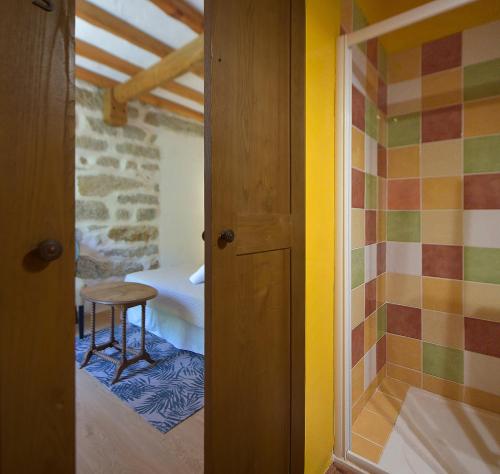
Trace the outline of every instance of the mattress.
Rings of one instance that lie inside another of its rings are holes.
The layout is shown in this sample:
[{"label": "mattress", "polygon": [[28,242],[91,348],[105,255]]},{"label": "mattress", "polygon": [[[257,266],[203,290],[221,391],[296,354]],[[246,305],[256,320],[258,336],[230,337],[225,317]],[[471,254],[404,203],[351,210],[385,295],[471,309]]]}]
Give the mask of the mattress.
[{"label": "mattress", "polygon": [[176,317],[186,322],[199,328],[204,328],[204,284],[194,285],[189,281],[189,277],[198,267],[192,264],[185,264],[183,265],[175,266],[133,273],[126,276],[125,281],[130,282],[142,283],[153,287],[158,291],[158,295],[155,299],[148,302],[148,307],[155,309],[172,317]]}]

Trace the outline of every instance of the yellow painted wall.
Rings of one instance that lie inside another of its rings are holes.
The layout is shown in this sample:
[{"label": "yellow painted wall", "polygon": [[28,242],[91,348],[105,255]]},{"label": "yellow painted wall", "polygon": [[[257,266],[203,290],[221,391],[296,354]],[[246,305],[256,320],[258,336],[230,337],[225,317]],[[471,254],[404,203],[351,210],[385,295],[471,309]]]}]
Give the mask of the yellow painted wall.
[{"label": "yellow painted wall", "polygon": [[340,27],[340,0],[306,0],[306,419],[305,448],[305,474],[323,474],[331,462],[334,438],[333,334],[334,320],[334,149],[335,71],[336,41]]},{"label": "yellow painted wall", "polygon": [[[472,3],[391,33],[381,37],[381,41],[388,53],[415,47],[427,42],[485,23],[500,19],[500,0],[478,0]],[[369,23],[372,24],[428,2],[429,0],[356,0],[359,6],[365,15]]]}]

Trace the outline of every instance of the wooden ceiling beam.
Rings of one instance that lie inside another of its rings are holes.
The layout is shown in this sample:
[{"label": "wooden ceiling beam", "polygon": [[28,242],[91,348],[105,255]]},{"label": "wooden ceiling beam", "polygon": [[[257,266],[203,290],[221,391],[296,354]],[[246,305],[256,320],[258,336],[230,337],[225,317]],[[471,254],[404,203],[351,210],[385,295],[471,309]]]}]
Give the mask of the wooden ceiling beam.
[{"label": "wooden ceiling beam", "polygon": [[[204,118],[203,113],[196,111],[182,105],[151,94],[145,94],[138,98],[142,102],[161,108],[190,119],[203,123]],[[119,84],[119,82],[79,66],[76,66],[76,77],[92,84],[98,87],[106,89],[111,89]]]},{"label": "wooden ceiling beam", "polygon": [[196,39],[179,49],[171,53],[149,68],[140,72],[127,81],[117,86],[113,89],[113,98],[119,103],[124,103],[152,90],[181,75],[190,70],[191,67],[203,60],[204,50],[204,35],[200,34]]},{"label": "wooden ceiling beam", "polygon": [[198,34],[202,33],[204,29],[204,15],[184,0],[150,0],[154,4],[168,15],[182,22]]},{"label": "wooden ceiling beam", "polygon": [[[129,62],[111,54],[93,45],[81,40],[76,39],[75,50],[76,54],[83,56],[89,59],[131,76],[138,74],[143,69]],[[181,96],[185,98],[196,102],[202,105],[204,104],[204,94],[193,89],[173,81],[170,81],[162,86],[163,89]]]},{"label": "wooden ceiling beam", "polygon": [[76,0],[76,15],[82,19],[123,39],[158,56],[163,57],[169,54],[174,49],[137,28],[91,3],[86,0]]}]

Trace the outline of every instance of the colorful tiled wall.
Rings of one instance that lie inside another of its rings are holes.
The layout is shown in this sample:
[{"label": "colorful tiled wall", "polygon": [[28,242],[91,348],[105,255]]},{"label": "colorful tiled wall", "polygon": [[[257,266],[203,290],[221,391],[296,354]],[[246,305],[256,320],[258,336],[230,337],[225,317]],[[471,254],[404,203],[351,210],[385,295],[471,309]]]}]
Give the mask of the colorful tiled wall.
[{"label": "colorful tiled wall", "polygon": [[[494,22],[425,44],[421,47],[392,54],[387,58],[387,118],[388,138],[387,161],[387,197],[386,292],[387,310],[387,375],[434,392],[484,408],[500,412],[500,22]],[[365,247],[353,251],[353,265],[362,260],[356,253],[369,253]],[[374,169],[365,164],[365,169],[354,171],[360,175],[366,176]],[[360,273],[355,283],[361,284]],[[370,285],[365,276],[364,287]]]},{"label": "colorful tiled wall", "polygon": [[[376,39],[353,49],[352,128],[352,225],[351,246],[352,276],[351,324],[352,332],[352,390],[353,420],[358,415],[385,375],[386,351],[385,327],[386,323],[385,289],[386,237],[385,209],[386,205],[386,171],[387,167],[386,132],[387,91],[386,82],[386,53]],[[367,23],[356,4],[345,0],[343,28],[345,32],[364,27]]]}]

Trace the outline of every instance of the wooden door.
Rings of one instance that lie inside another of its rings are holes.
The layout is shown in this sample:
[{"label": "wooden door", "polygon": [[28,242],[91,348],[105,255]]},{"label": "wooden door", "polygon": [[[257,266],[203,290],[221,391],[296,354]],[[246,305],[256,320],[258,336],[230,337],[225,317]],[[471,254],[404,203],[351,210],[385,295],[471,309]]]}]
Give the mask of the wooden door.
[{"label": "wooden door", "polygon": [[[74,473],[74,354],[73,350],[75,317],[74,308],[74,127],[73,66],[73,37],[74,9],[71,0],[38,1],[41,6],[54,5],[50,12],[27,0],[19,2],[2,1],[0,9],[0,44],[1,48],[0,89],[0,200],[1,231],[0,242],[0,312],[1,316],[0,347],[0,472],[7,474]],[[38,244],[46,239],[57,239],[63,246],[63,256],[51,262],[44,261],[36,251]]]},{"label": "wooden door", "polygon": [[[208,277],[206,287],[206,386],[205,469],[207,473],[270,473],[303,472],[304,426],[304,61],[304,0],[208,0],[205,7],[206,21],[205,79],[206,105],[206,217],[207,228],[206,257]],[[234,231],[234,242],[226,242],[218,236],[226,229]]]}]

